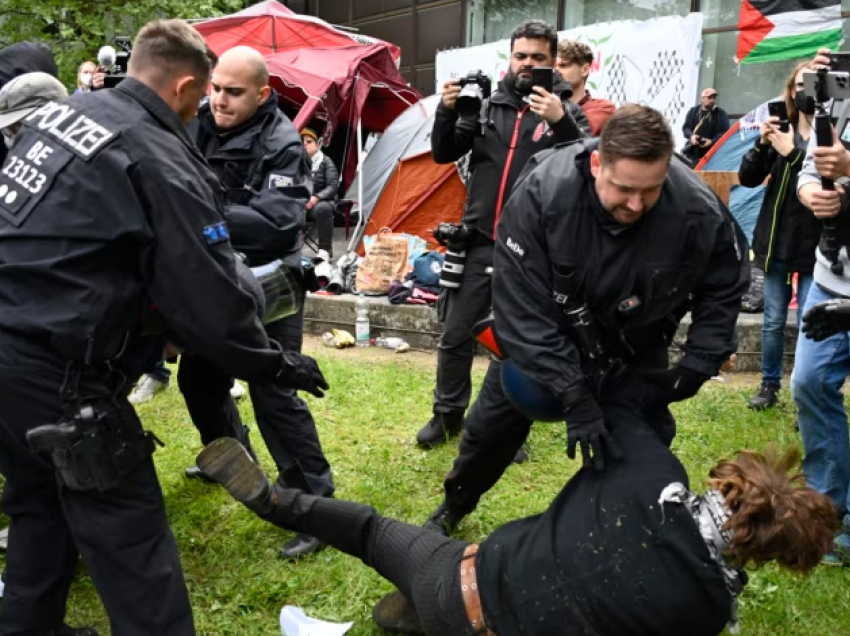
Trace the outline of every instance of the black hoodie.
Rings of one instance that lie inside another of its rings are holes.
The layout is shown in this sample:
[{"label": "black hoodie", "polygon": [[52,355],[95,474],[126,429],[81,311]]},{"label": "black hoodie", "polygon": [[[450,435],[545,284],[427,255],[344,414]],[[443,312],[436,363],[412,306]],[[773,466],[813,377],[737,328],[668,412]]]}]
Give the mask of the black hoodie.
[{"label": "black hoodie", "polygon": [[[20,42],[0,50],[0,89],[12,79],[20,75],[32,72],[44,72],[58,78],[58,69],[52,52],[49,47],[41,43],[25,42]],[[4,144],[0,144],[0,165],[5,161],[6,153],[6,148]]]}]

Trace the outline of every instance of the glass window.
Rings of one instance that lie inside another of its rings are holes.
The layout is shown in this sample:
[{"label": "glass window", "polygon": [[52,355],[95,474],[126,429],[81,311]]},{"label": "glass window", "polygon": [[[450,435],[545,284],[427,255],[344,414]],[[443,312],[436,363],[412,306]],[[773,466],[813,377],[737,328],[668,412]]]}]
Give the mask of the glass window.
[{"label": "glass window", "polygon": [[469,27],[467,45],[472,46],[509,38],[514,28],[522,22],[531,18],[536,18],[544,20],[557,27],[558,0],[471,0],[468,4],[467,23]]},{"label": "glass window", "polygon": [[[736,66],[734,58],[737,46],[738,31],[704,34],[698,96],[705,87],[713,87],[718,93],[717,104],[731,115],[743,115],[762,103],[780,95],[783,89],[785,79],[799,60],[790,60],[786,61]],[[697,96],[691,96],[695,105],[699,101]]]},{"label": "glass window", "polygon": [[672,15],[686,15],[690,12],[691,0],[566,0],[565,24],[563,28],[568,29],[602,22],[628,19],[645,20],[657,17]]},{"label": "glass window", "polygon": [[730,26],[737,26],[741,5],[741,0],[700,0],[700,10],[704,16],[704,22],[703,27],[708,28]]}]

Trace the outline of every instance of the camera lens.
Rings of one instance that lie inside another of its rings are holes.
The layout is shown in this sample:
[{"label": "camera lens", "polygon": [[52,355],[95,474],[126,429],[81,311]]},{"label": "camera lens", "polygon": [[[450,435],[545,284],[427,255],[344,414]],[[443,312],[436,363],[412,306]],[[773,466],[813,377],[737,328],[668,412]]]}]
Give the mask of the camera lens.
[{"label": "camera lens", "polygon": [[481,110],[482,98],[482,92],[479,84],[468,83],[462,89],[456,101],[456,110],[461,118],[465,118],[477,116]]}]

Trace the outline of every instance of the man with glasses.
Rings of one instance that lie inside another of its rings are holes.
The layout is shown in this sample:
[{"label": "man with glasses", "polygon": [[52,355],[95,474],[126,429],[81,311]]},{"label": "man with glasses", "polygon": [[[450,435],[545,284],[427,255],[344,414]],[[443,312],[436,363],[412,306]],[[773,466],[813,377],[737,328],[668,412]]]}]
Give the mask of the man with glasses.
[{"label": "man with glasses", "polygon": [[717,106],[718,92],[712,88],[707,88],[702,91],[701,98],[701,104],[690,109],[687,115],[683,128],[684,137],[688,140],[681,153],[695,165],[702,159],[730,127],[728,115],[725,110]]}]

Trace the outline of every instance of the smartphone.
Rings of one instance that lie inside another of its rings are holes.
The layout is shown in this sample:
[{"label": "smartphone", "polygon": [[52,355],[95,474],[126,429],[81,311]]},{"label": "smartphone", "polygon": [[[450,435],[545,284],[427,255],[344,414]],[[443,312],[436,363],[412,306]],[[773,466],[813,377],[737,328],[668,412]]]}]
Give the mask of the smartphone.
[{"label": "smartphone", "polygon": [[830,60],[830,70],[833,71],[850,72],[850,52],[835,52],[829,54]]},{"label": "smartphone", "polygon": [[553,91],[554,75],[554,69],[550,67],[536,67],[531,69],[532,77],[532,86],[538,86],[543,88],[550,93]]},{"label": "smartphone", "polygon": [[768,102],[768,110],[770,117],[779,117],[779,130],[784,133],[789,131],[789,123],[786,103],[783,99],[779,101],[774,101]]}]

